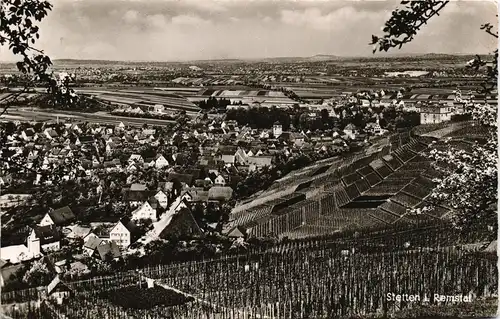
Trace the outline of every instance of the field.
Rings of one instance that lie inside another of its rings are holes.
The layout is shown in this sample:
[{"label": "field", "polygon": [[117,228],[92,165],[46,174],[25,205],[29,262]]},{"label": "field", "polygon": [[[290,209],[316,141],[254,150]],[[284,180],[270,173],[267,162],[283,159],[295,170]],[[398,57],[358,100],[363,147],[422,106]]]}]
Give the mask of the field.
[{"label": "field", "polygon": [[[464,95],[470,90],[476,90],[481,80],[471,79],[467,80],[452,78],[440,78],[437,83],[456,83],[441,87],[433,87],[430,85],[437,82],[433,78],[426,88],[421,79],[408,78],[402,79],[385,78],[329,77],[314,77],[315,81],[308,81],[305,83],[278,83],[278,84],[291,90],[301,98],[311,100],[316,100],[333,98],[338,98],[347,93],[355,93],[359,90],[389,90],[396,91],[412,85],[422,85],[425,87],[414,87],[411,92],[404,95],[402,100],[406,102],[416,102],[420,100],[441,101],[439,100],[453,101],[454,97],[454,90],[459,87]],[[383,100],[391,100],[396,98],[396,93],[392,93],[384,96]],[[480,102],[484,101],[484,96],[475,93],[475,100]],[[489,103],[496,103],[496,96],[488,96]],[[334,79],[339,81],[332,81]]]},{"label": "field", "polygon": [[156,104],[161,104],[165,106],[165,108],[173,110],[199,111],[199,108],[194,104],[187,100],[183,95],[187,91],[181,91],[167,92],[159,90],[155,90],[150,88],[140,89],[117,89],[97,90],[80,88],[76,91],[83,94],[92,96],[102,101],[120,105],[130,105],[153,106]]}]

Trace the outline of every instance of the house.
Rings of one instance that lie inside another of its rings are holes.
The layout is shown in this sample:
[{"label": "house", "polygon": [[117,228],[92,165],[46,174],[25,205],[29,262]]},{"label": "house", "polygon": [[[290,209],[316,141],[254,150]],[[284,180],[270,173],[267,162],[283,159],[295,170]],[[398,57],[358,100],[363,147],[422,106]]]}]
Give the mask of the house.
[{"label": "house", "polygon": [[382,129],[379,123],[378,118],[376,122],[371,122],[366,124],[365,131],[377,135],[381,135],[385,133],[387,131],[383,129]]},{"label": "house", "polygon": [[27,129],[22,131],[21,134],[21,138],[26,141],[31,141],[33,140],[35,136],[35,132],[33,128],[29,128]]},{"label": "house", "polygon": [[11,280],[15,279],[15,276],[17,272],[25,266],[23,263],[13,264],[3,259],[0,259],[0,287],[2,287],[9,283]]},{"label": "house", "polygon": [[227,201],[231,199],[232,198],[233,190],[231,187],[218,186],[214,186],[209,189],[208,194],[208,200],[211,201]]},{"label": "house", "polygon": [[93,255],[99,245],[106,243],[103,240],[96,235],[94,234],[91,235],[85,242],[83,246],[83,251],[86,255],[91,256]]},{"label": "house", "polygon": [[132,172],[137,171],[137,165],[133,163],[131,163],[127,166],[126,171],[128,172]]},{"label": "house", "polygon": [[159,190],[154,196],[158,202],[159,206],[160,206],[163,208],[167,208],[168,206],[168,197],[163,191]]},{"label": "house", "polygon": [[118,144],[112,143],[106,143],[105,150],[108,155],[112,154],[113,151],[118,148],[117,145]]},{"label": "house", "polygon": [[146,185],[136,183],[131,185],[132,186],[128,189],[126,188],[122,190],[123,194],[123,197],[124,201],[128,201],[132,206],[136,206],[140,205],[149,198],[149,192],[147,189]]},{"label": "house", "polygon": [[28,246],[23,244],[19,245],[14,245],[2,247],[0,249],[0,255],[2,260],[8,262],[12,264],[18,264],[24,261],[26,261],[42,256],[40,249],[40,245],[39,240],[35,240],[32,244],[28,240]]},{"label": "house", "polygon": [[142,131],[142,135],[146,137],[149,136],[154,136],[156,132],[156,130],[154,129],[145,129]]},{"label": "house", "polygon": [[245,237],[245,233],[242,229],[238,227],[235,227],[231,229],[230,228],[226,235],[230,238],[241,238]]},{"label": "house", "polygon": [[60,241],[61,237],[55,225],[40,226],[34,225],[30,234],[27,239],[28,243],[28,246],[32,245],[38,240],[41,250],[45,252],[56,251],[60,250],[61,244],[60,246]]},{"label": "house", "polygon": [[361,105],[361,107],[366,108],[370,107],[371,105],[370,106],[370,101],[366,99],[360,99]]},{"label": "house", "polygon": [[203,232],[197,223],[194,217],[191,212],[191,210],[187,208],[183,208],[176,214],[172,218],[170,222],[162,231],[159,236],[160,238],[165,239],[173,237],[198,237],[203,235]]},{"label": "house", "polygon": [[86,135],[88,136],[81,136],[80,135],[79,140],[81,144],[82,145],[90,145],[94,143],[95,143],[94,136],[90,135]]},{"label": "house", "polygon": [[231,150],[222,150],[221,153],[221,160],[226,164],[234,164],[235,162],[235,152]]},{"label": "house", "polygon": [[190,202],[195,203],[203,202],[202,203],[209,201],[208,200],[208,191],[207,191],[203,189],[190,189],[189,192],[190,196],[191,194],[191,198]]},{"label": "house", "polygon": [[169,163],[163,155],[158,155],[155,160],[155,165],[154,163],[155,168],[160,169],[164,167],[169,166]]},{"label": "house", "polygon": [[265,166],[271,166],[272,162],[273,156],[265,156],[260,155],[262,156],[251,156],[247,158],[247,161],[249,165],[253,165],[257,168],[261,168]]},{"label": "house", "polygon": [[45,215],[39,224],[41,226],[53,225],[60,226],[68,225],[76,219],[76,217],[72,211],[68,206],[64,206],[55,210],[53,210]]},{"label": "house", "polygon": [[226,184],[226,182],[223,176],[221,175],[219,175],[215,178],[214,183],[214,184],[222,186],[225,186]]},{"label": "house", "polygon": [[188,161],[189,157],[189,155],[187,154],[180,153],[176,153],[172,155],[172,158],[175,163],[175,164],[179,165],[183,165]]},{"label": "house", "polygon": [[239,148],[238,149],[235,154],[235,164],[239,164],[243,165],[246,163],[247,159],[247,155],[243,149]]},{"label": "house", "polygon": [[154,105],[154,109],[153,107],[154,112],[158,113],[162,113],[166,110],[165,109],[164,105],[158,104]]},{"label": "house", "polygon": [[190,206],[188,201],[185,199],[176,199],[179,201],[177,205],[173,208],[173,212],[176,213],[183,209],[184,208],[188,208]]},{"label": "house", "polygon": [[212,184],[212,182],[208,176],[207,178],[203,179],[197,179],[194,181],[194,185],[195,187],[199,187],[203,188],[207,187]]},{"label": "house", "polygon": [[132,185],[131,183],[130,191],[145,191],[147,190],[147,186],[145,184],[137,183],[133,183]]},{"label": "house", "polygon": [[136,209],[132,212],[132,220],[136,220],[151,219],[152,221],[156,221],[157,220],[157,216],[156,209],[154,209],[148,201],[146,201]]},{"label": "house", "polygon": [[193,197],[190,192],[191,191],[186,191],[178,198],[182,201],[186,200],[184,201],[191,202],[193,198]]},{"label": "house", "polygon": [[68,239],[82,239],[86,237],[91,231],[91,227],[85,227],[78,225],[73,225],[63,229],[63,232]]},{"label": "house", "polygon": [[111,161],[104,161],[103,164],[104,169],[109,172],[114,171],[120,171],[121,169],[121,164],[118,159],[115,159]]},{"label": "house", "polygon": [[72,124],[69,129],[73,131],[75,131],[79,133],[80,135],[83,132],[81,128],[76,124]]},{"label": "house", "polygon": [[144,160],[142,156],[138,154],[133,154],[129,157],[128,162],[129,164],[138,163],[144,163]]},{"label": "house", "polygon": [[451,119],[451,114],[453,116],[452,107],[445,104],[440,104],[434,105],[422,105],[420,108],[420,124],[436,124],[452,120]]},{"label": "house", "polygon": [[173,182],[175,183],[176,181],[180,183],[184,186],[191,186],[194,180],[194,178],[192,174],[183,174],[172,172],[168,174],[167,181],[168,182]]},{"label": "house", "polygon": [[282,135],[283,131],[282,126],[279,122],[275,122],[273,126],[273,135],[275,138],[279,138]]},{"label": "house", "polygon": [[97,247],[97,252],[100,259],[104,261],[117,260],[121,257],[121,253],[117,243],[115,241],[111,241],[111,242],[106,243]]},{"label": "house", "polygon": [[103,243],[111,241],[110,237],[110,233],[115,224],[111,223],[96,223],[98,224],[93,226],[96,227],[86,236],[83,239],[83,240],[85,244],[90,240],[93,238],[100,238]]},{"label": "house", "polygon": [[53,129],[52,128],[49,128],[45,129],[43,134],[47,139],[51,140],[58,137],[58,136],[57,132]]},{"label": "house", "polygon": [[117,130],[124,130],[126,126],[125,125],[123,122],[121,122],[114,128]]},{"label": "house", "polygon": [[51,281],[51,282],[47,287],[47,296],[51,299],[57,302],[57,304],[61,305],[64,301],[64,300],[68,298],[72,295],[72,291],[69,287],[68,285],[61,281],[58,275]]},{"label": "house", "polygon": [[156,163],[154,158],[144,158],[144,168],[155,167],[155,163]]},{"label": "house", "polygon": [[118,246],[123,247],[127,247],[134,242],[138,237],[139,229],[133,222],[127,218],[123,218],[111,229],[110,234],[110,239],[115,242]]}]

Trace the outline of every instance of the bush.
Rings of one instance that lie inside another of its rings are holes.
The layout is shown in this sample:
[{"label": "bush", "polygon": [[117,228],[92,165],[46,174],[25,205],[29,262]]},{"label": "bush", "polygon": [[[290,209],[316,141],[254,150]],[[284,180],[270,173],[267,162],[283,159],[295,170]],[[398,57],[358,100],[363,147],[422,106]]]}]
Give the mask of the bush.
[{"label": "bush", "polygon": [[127,117],[144,118],[156,119],[163,120],[175,120],[175,118],[170,115],[164,114],[155,114],[147,112],[141,114],[131,113],[124,112],[116,109],[110,112],[111,116],[112,115]]},{"label": "bush", "polygon": [[451,116],[451,120],[452,122],[456,122],[467,121],[472,120],[472,115],[470,114],[456,114]]},{"label": "bush", "polygon": [[138,286],[126,287],[101,293],[101,296],[109,300],[113,303],[124,308],[141,309],[150,309],[156,306],[162,305],[163,306],[174,306],[183,304],[195,300],[191,297],[187,297],[172,290],[169,290],[156,285],[152,288],[147,288],[146,283],[142,283],[142,287]]}]

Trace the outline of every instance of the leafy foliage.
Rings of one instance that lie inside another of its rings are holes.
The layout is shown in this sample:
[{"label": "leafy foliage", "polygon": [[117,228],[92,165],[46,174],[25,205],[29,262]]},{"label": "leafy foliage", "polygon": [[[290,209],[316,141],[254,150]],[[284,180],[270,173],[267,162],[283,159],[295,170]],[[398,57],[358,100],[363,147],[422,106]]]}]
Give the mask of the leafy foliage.
[{"label": "leafy foliage", "polygon": [[36,286],[40,286],[49,283],[53,276],[47,266],[43,259],[38,259],[40,260],[35,261],[24,275],[23,280],[24,282],[28,282]]},{"label": "leafy foliage", "polygon": [[430,19],[435,15],[439,15],[439,11],[445,7],[449,1],[429,0],[424,1],[401,1],[401,5],[406,6],[402,9],[395,9],[392,13],[391,17],[386,22],[382,30],[386,34],[382,37],[372,35],[372,41],[370,44],[374,46],[373,52],[374,54],[377,50],[386,52],[391,48],[396,47],[400,49],[403,45],[412,41],[419,30]]},{"label": "leafy foliage", "polygon": [[165,289],[156,285],[152,288],[142,288],[135,286],[131,287],[124,287],[117,290],[108,291],[103,293],[101,295],[114,303],[125,308],[144,309],[149,309],[158,305],[171,306],[177,305],[192,301],[192,299],[184,296],[174,291]]},{"label": "leafy foliage", "polygon": [[23,89],[16,94],[8,96],[5,101],[7,105],[0,114],[5,113],[10,104],[16,101],[19,95],[29,90],[30,87],[40,84],[46,85],[47,91],[49,97],[46,102],[55,106],[68,106],[77,101],[77,97],[74,92],[70,87],[70,83],[74,80],[74,76],[66,73],[60,73],[56,76],[51,69],[52,62],[49,56],[45,55],[43,51],[33,46],[40,37],[39,28],[36,24],[44,19],[52,8],[52,4],[48,1],[38,0],[4,0],[0,6],[0,46],[8,45],[10,51],[15,55],[21,56],[22,60],[17,62],[16,65],[19,71],[26,76],[26,82]]},{"label": "leafy foliage", "polygon": [[33,0],[35,1],[10,0],[2,1],[0,13],[0,45],[8,44],[13,54],[22,56],[24,60],[17,63],[18,69],[24,74],[32,72],[40,76],[45,76],[48,68],[51,64],[50,58],[41,51],[31,46],[39,39],[39,28],[35,25],[35,21],[39,22],[46,17],[48,11],[52,9],[52,5],[47,1]]}]

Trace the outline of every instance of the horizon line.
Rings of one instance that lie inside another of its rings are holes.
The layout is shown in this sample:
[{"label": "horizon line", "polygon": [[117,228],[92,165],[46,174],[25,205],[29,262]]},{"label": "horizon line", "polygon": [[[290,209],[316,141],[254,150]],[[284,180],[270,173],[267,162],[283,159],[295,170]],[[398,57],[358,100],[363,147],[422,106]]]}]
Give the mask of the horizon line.
[{"label": "horizon line", "polygon": [[[222,61],[234,60],[245,61],[254,61],[276,59],[310,59],[316,57],[327,57],[344,59],[355,58],[372,58],[395,57],[407,57],[429,55],[467,56],[470,55],[491,55],[491,53],[396,53],[376,52],[375,54],[369,55],[345,55],[323,54],[319,54],[308,56],[274,56],[266,57],[244,58],[239,57],[227,58],[200,59],[180,60],[117,60],[102,58],[104,59],[84,58],[55,58],[50,60],[55,61],[94,61],[113,62],[136,63],[180,63],[199,62]],[[15,63],[19,60],[13,60],[11,61],[0,61],[1,64]]]}]

